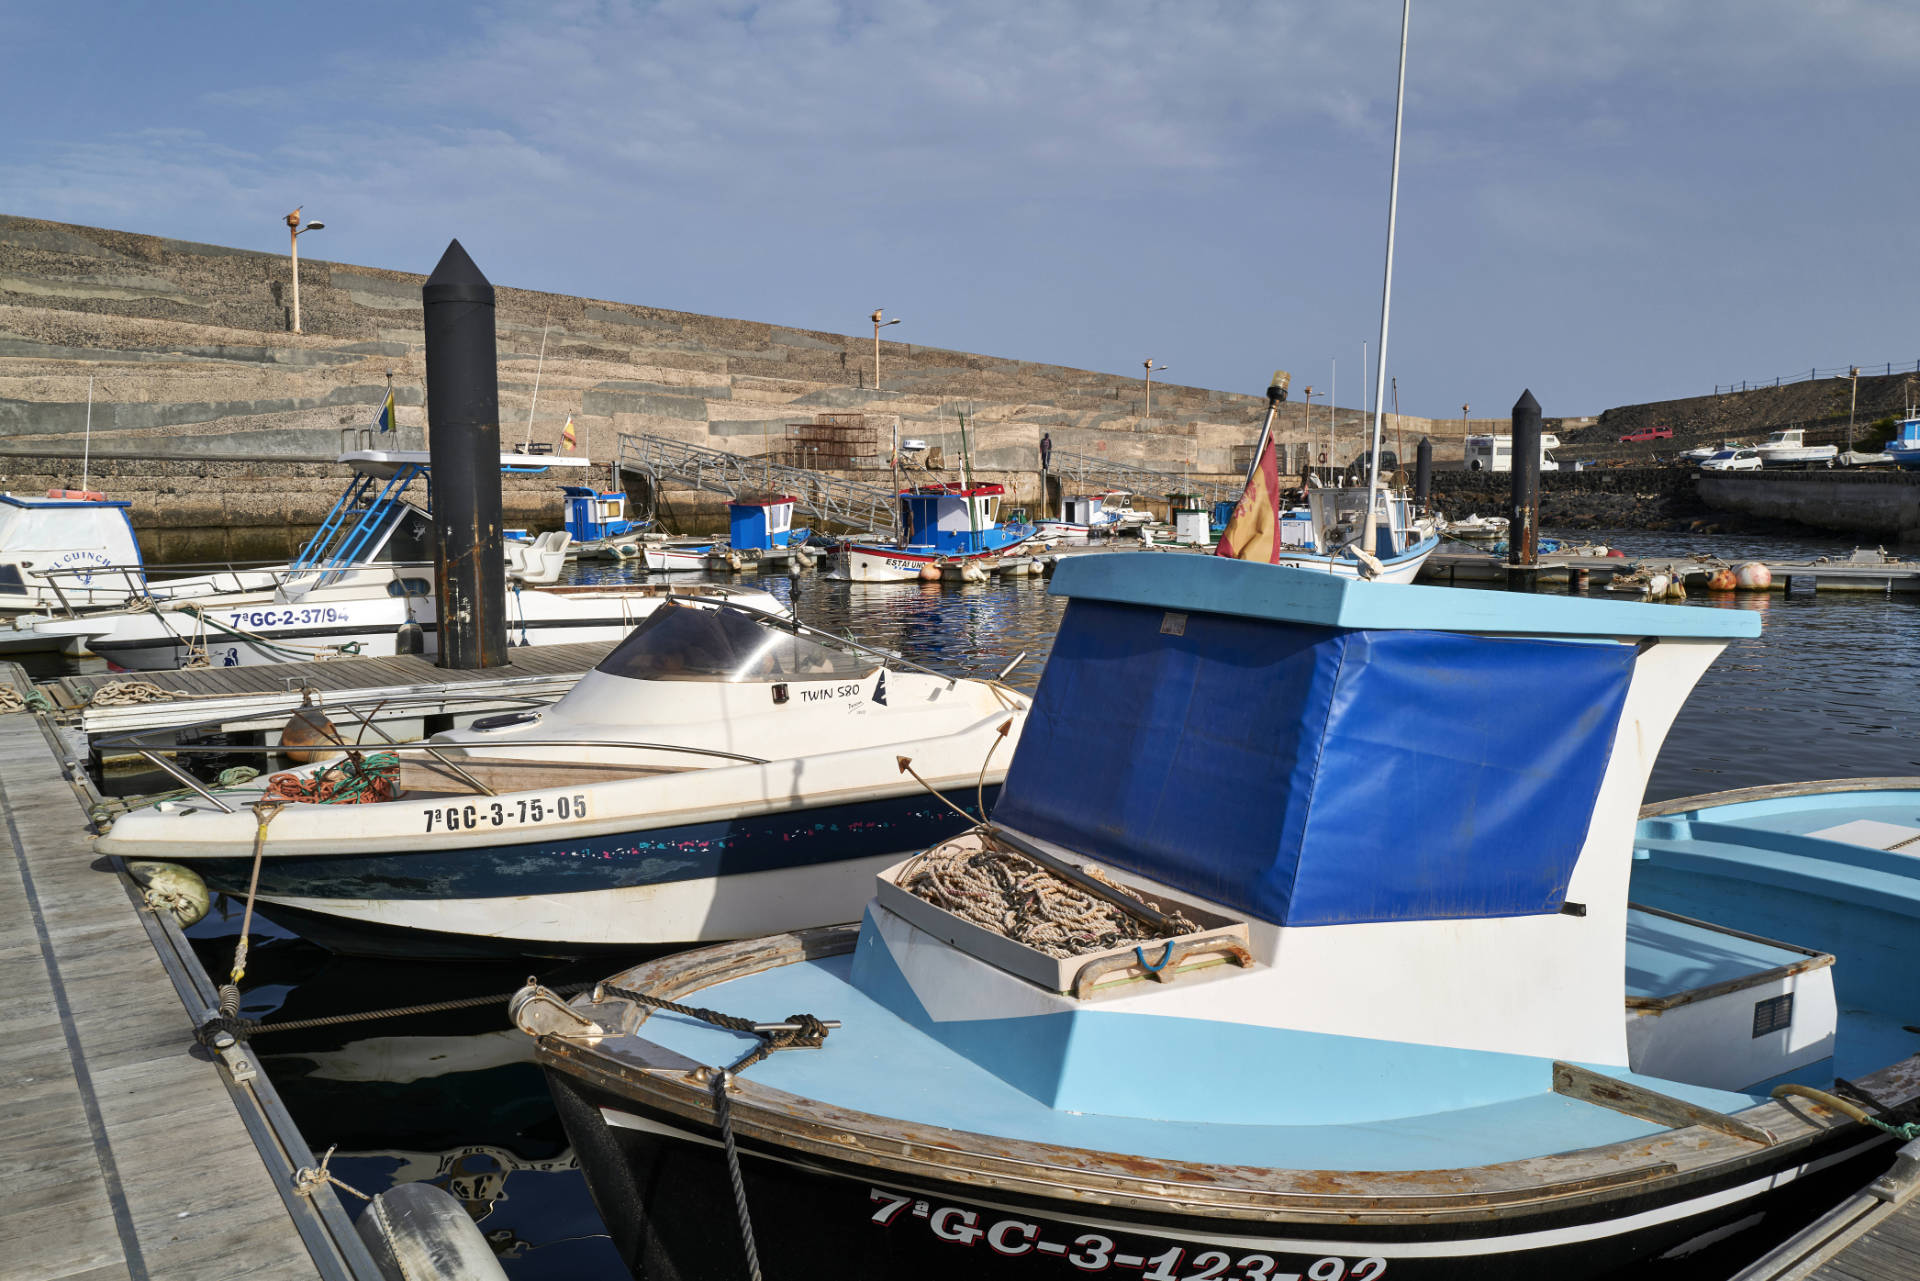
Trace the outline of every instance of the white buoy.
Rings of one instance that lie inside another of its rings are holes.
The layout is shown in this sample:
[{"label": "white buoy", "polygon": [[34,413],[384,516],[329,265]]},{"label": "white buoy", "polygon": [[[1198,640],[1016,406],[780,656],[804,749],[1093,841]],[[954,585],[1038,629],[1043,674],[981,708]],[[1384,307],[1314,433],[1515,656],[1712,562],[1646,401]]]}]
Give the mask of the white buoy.
[{"label": "white buoy", "polygon": [[1743,591],[1760,591],[1769,590],[1772,585],[1772,575],[1769,566],[1759,562],[1750,562],[1740,565],[1734,572],[1736,588]]},{"label": "white buoy", "polygon": [[194,871],[176,863],[137,860],[128,862],[126,871],[142,888],[146,905],[156,911],[171,910],[182,928],[190,927],[205,917],[210,907],[210,893],[204,879]]},{"label": "white buoy", "polygon": [[458,1199],[438,1186],[422,1182],[405,1182],[374,1196],[355,1226],[387,1281],[506,1281],[507,1274],[477,1224]]},{"label": "white buoy", "polygon": [[1646,588],[1647,594],[1650,598],[1657,599],[1664,597],[1667,593],[1670,582],[1669,575],[1662,573],[1654,573],[1647,581]]}]

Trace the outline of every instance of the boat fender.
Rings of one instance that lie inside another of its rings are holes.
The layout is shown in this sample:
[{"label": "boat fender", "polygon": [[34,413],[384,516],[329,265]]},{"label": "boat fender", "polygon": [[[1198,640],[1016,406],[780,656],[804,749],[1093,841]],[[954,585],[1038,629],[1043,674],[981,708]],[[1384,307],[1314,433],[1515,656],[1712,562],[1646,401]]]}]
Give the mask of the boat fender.
[{"label": "boat fender", "polygon": [[424,628],[418,623],[411,620],[402,624],[395,631],[395,652],[399,655],[422,655],[424,651]]},{"label": "boat fender", "polygon": [[1671,580],[1668,575],[1660,573],[1654,573],[1647,581],[1647,593],[1650,598],[1661,598],[1667,595]]},{"label": "boat fender", "polygon": [[1749,562],[1741,565],[1734,571],[1734,575],[1737,589],[1745,591],[1756,591],[1769,590],[1772,585],[1772,573],[1768,566],[1759,562]]},{"label": "boat fender", "polygon": [[303,705],[292,714],[281,732],[281,747],[286,757],[297,763],[312,763],[334,753],[334,749],[345,745],[345,741],[321,708]]},{"label": "boat fender", "polygon": [[1669,583],[1665,595],[1666,599],[1673,600],[1686,600],[1686,589],[1680,577],[1675,575]]},{"label": "boat fender", "polygon": [[962,567],[961,577],[964,582],[980,583],[988,580],[990,572],[983,566],[976,562],[970,562]]},{"label": "boat fender", "polygon": [[145,905],[153,911],[171,910],[182,929],[193,926],[205,917],[210,907],[210,893],[204,879],[191,869],[175,863],[142,860],[126,863],[127,872],[141,888]]},{"label": "boat fender", "polygon": [[464,1206],[448,1191],[428,1182],[404,1182],[374,1197],[358,1219],[357,1230],[387,1281],[506,1281],[506,1273],[482,1232]]},{"label": "boat fender", "polygon": [[922,568],[919,574],[921,581],[936,583],[941,580],[941,571],[938,566],[929,565]]}]

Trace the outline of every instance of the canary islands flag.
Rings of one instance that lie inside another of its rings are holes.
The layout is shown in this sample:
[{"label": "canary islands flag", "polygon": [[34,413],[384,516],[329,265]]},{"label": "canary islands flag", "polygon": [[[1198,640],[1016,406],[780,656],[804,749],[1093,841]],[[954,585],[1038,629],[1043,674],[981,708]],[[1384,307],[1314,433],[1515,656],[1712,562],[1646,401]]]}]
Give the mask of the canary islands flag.
[{"label": "canary islands flag", "polygon": [[384,433],[393,431],[396,426],[395,405],[393,391],[389,388],[383,407],[375,422],[378,430]]},{"label": "canary islands flag", "polygon": [[570,453],[574,451],[576,446],[576,431],[570,415],[564,425],[561,435],[565,450]]}]

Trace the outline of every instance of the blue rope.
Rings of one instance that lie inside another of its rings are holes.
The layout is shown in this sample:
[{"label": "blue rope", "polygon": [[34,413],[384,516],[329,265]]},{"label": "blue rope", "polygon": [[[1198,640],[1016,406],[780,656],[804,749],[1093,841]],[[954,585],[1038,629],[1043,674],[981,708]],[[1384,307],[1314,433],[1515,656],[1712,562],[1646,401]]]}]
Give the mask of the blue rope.
[{"label": "blue rope", "polygon": [[1165,946],[1163,954],[1158,963],[1149,964],[1146,960],[1142,946],[1136,946],[1135,950],[1138,963],[1149,973],[1159,973],[1166,965],[1171,958],[1174,942],[1170,940]]}]

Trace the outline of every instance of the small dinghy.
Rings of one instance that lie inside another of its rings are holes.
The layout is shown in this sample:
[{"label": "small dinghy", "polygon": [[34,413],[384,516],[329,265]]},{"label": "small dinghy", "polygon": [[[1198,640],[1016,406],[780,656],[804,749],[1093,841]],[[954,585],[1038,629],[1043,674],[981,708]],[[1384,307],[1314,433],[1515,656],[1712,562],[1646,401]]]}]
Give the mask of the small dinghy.
[{"label": "small dinghy", "polygon": [[[569,1004],[534,986],[515,999],[615,1244],[637,1276],[738,1276],[749,1229],[767,1278],[1057,1277],[1104,1271],[1151,1281],[1403,1281],[1410,1278],[1586,1278],[1690,1250],[1754,1222],[1781,1199],[1842,1187],[1912,1114],[1920,1083],[1913,982],[1920,942],[1920,780],[1791,788],[1638,808],[1655,755],[1688,690],[1731,638],[1758,634],[1752,613],[1379,584],[1214,558],[1081,557],[1062,563],[1051,587],[1070,601],[992,823],[883,872],[860,924],[702,950],[633,967]],[[1098,770],[1060,743],[1107,743]]]},{"label": "small dinghy", "polygon": [[[877,869],[968,825],[1002,780],[1029,700],[995,682],[939,674],[709,591],[661,596],[644,622],[552,708],[495,715],[421,743],[331,759],[186,802],[169,801],[122,816],[98,842],[100,852],[185,866],[217,890],[244,896],[260,836],[259,910],[337,951],[416,956],[486,951],[567,956],[603,947],[692,944],[849,920],[858,915]],[[255,802],[359,799],[372,803],[290,803],[257,824]]]}]

